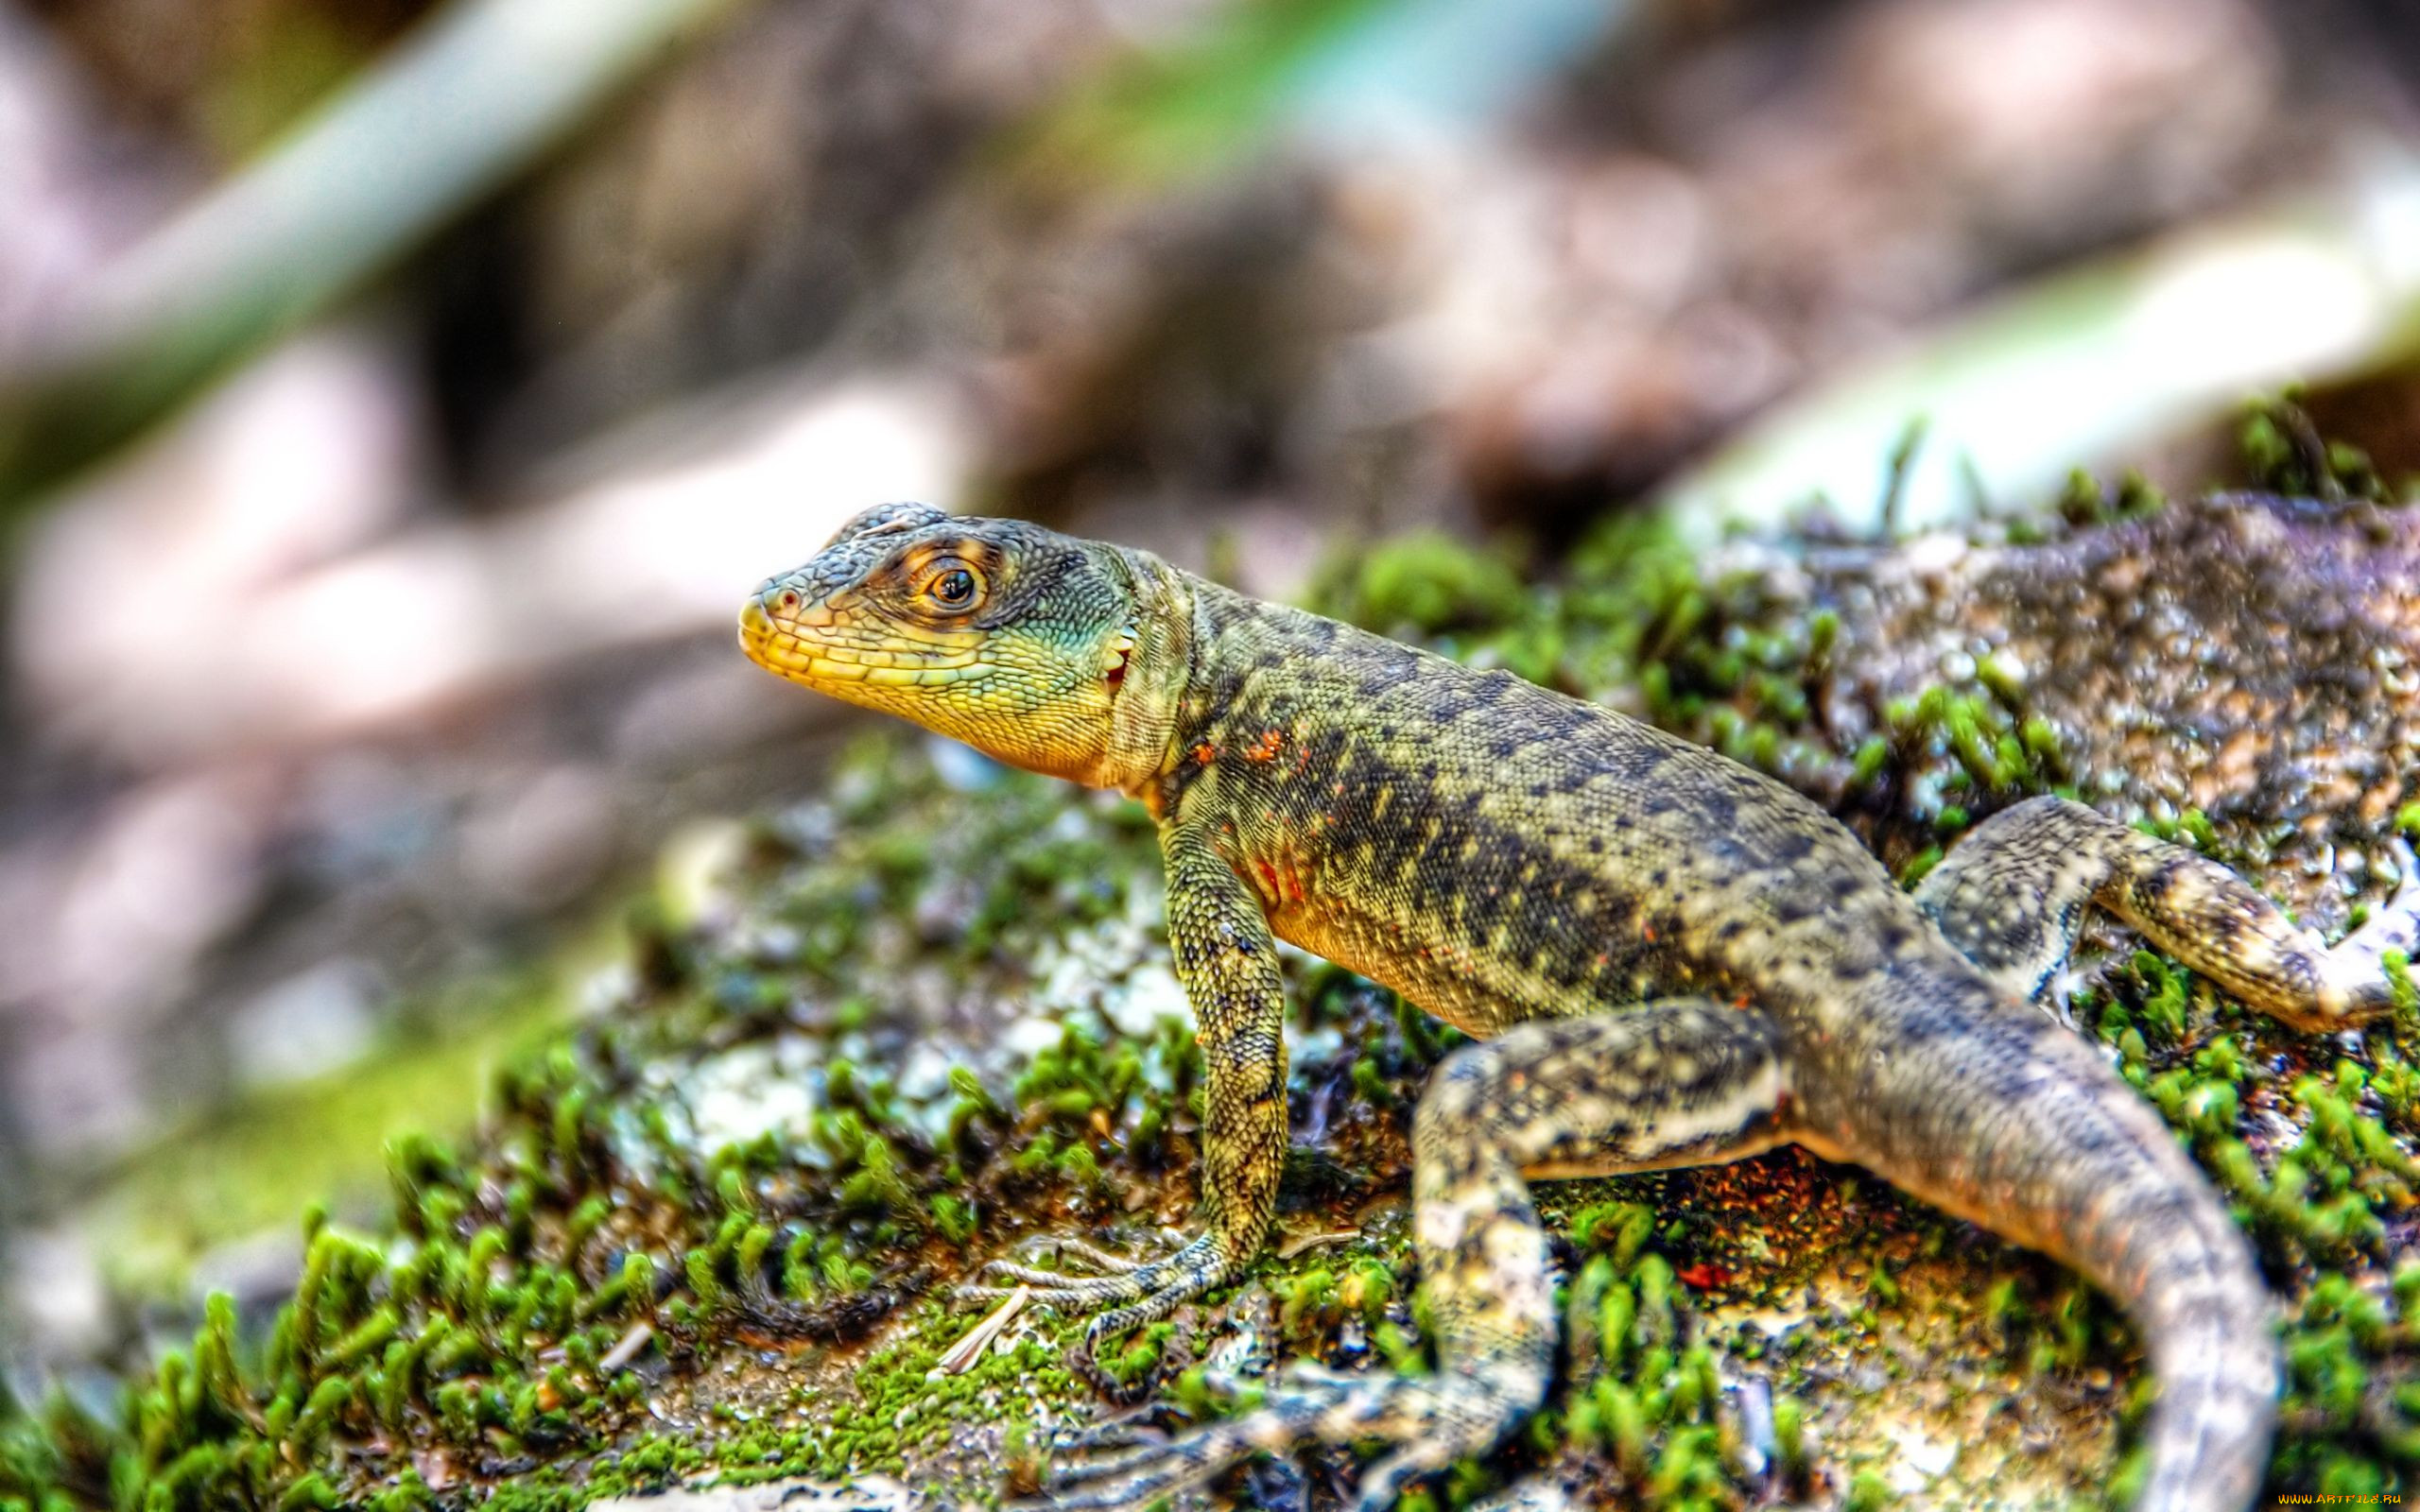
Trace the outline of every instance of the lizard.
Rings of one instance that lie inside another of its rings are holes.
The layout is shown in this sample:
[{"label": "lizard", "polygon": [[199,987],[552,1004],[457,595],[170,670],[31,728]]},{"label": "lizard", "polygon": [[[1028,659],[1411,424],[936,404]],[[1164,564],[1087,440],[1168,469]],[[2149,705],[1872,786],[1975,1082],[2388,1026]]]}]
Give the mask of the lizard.
[{"label": "lizard", "polygon": [[741,648],[774,675],[961,741],[1006,764],[1132,796],[1155,818],[1167,877],[1166,929],[1206,1065],[1199,1234],[1148,1263],[1072,1244],[1090,1274],[992,1261],[968,1297],[1030,1287],[1035,1300],[1092,1313],[1087,1344],[1155,1318],[1242,1274],[1268,1238],[1288,1137],[1279,938],[1361,973],[1472,1037],[1438,1065],[1412,1115],[1412,1233],[1439,1364],[1430,1376],[1289,1366],[1244,1416],[1166,1440],[1098,1435],[1045,1489],[1063,1511],[1144,1504],[1206,1481],[1250,1455],[1314,1442],[1388,1446],[1358,1480],[1358,1506],[1374,1511],[1461,1456],[1487,1452],[1547,1400],[1559,1347],[1554,1255],[1526,1182],[1738,1160],[1786,1143],[1870,1170],[1925,1201],[2074,1267],[2135,1323],[2159,1388],[2148,1427],[2143,1512],[2238,1512],[2260,1490],[2281,1383],[2271,1300],[2249,1245],[2156,1112],[2045,1001],[2090,911],[2104,909],[2251,1008],[2311,1033],[2354,1026],[2392,1007],[2383,956],[2411,941],[2417,886],[2332,948],[2218,863],[2055,795],[2026,799],[1979,823],[1910,893],[1832,816],[1778,781],[1619,713],[1218,585],[1147,553],[1021,523],[896,503],[862,511],[806,564],[766,580],[740,609]]}]

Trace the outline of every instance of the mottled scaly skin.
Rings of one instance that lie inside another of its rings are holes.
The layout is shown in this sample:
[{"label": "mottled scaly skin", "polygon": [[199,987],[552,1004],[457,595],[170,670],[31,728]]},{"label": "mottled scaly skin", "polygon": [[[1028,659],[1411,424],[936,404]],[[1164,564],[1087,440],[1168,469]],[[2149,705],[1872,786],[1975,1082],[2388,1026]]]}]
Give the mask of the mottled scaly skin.
[{"label": "mottled scaly skin", "polygon": [[2259,1489],[2279,1382],[2268,1297],[2244,1242],[2166,1126],[2097,1054],[2034,1005],[2093,904],[2116,913],[2248,1005],[2316,1030],[2362,1019],[2389,1005],[2377,955],[2409,938],[2407,907],[2330,952],[2221,868],[2056,799],[2022,803],[1981,827],[1910,897],[1820,808],[1752,770],[1618,714],[1201,581],[1146,555],[1006,521],[955,520],[918,505],[864,514],[807,566],[769,581],[742,611],[742,644],[766,667],[851,701],[898,713],[1021,765],[1132,793],[1159,819],[1168,876],[1168,933],[1209,1065],[1201,1237],[1163,1260],[1138,1265],[1085,1249],[1100,1276],[992,1266],[1059,1304],[1101,1308],[1093,1335],[1161,1315],[1247,1264],[1265,1241],[1287,1139],[1281,988],[1272,935],[1364,973],[1479,1039],[1442,1065],[1414,1119],[1416,1234],[1442,1368],[1426,1379],[1292,1368],[1238,1421],[1080,1461],[1053,1487],[1061,1507],[1143,1505],[1261,1449],[1378,1438],[1394,1448],[1362,1476],[1361,1504],[1386,1505],[1409,1480],[1491,1447],[1546,1399],[1557,1349],[1552,1259],[1524,1179],[1731,1160],[1787,1141],[1871,1168],[1909,1192],[2076,1266],[2136,1319],[2159,1380],[2146,1509],[2240,1509]]}]

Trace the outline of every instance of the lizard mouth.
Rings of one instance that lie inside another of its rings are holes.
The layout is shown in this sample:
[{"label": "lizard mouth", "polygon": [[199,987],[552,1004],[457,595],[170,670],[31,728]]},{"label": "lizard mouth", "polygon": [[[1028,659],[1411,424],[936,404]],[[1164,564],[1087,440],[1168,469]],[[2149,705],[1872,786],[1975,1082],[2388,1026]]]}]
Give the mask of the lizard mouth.
[{"label": "lizard mouth", "polygon": [[825,603],[810,602],[790,590],[762,592],[743,604],[738,626],[741,648],[753,662],[779,676],[859,703],[868,699],[841,691],[848,685],[891,690],[933,687],[977,678],[990,672],[972,638],[962,635],[942,637],[891,634],[880,626],[854,625]]}]

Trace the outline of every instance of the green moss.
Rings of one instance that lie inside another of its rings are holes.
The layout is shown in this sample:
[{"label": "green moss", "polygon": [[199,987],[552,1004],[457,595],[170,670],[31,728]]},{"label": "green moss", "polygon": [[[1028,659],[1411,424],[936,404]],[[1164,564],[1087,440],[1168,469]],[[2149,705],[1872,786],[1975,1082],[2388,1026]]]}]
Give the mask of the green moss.
[{"label": "green moss", "polygon": [[2290,390],[2254,403],[2247,409],[2238,436],[2241,468],[2254,487],[2289,495],[2366,499],[2379,503],[2394,503],[2393,490],[2363,452],[2343,442],[2325,442],[2297,401],[2298,395]]},{"label": "green moss", "polygon": [[[124,1158],[114,1170],[89,1179],[104,1194],[78,1209],[78,1223],[111,1260],[112,1278],[132,1290],[156,1293],[182,1281],[191,1256],[209,1246],[283,1226],[305,1202],[339,1199],[349,1208],[373,1201],[381,1141],[387,1130],[407,1123],[469,1124],[489,1066],[553,1035],[563,1015],[561,981],[588,952],[567,952],[564,965],[530,977],[468,988],[403,1015],[406,1028],[356,1066],[310,1082],[267,1091]],[[441,1223],[452,1194],[431,1194]]]}]

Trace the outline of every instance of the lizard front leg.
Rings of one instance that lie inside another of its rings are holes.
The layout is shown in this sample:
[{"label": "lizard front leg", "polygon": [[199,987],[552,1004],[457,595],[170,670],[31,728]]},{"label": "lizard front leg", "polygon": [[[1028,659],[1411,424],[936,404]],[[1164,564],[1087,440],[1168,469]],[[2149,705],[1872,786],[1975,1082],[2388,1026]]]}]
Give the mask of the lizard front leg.
[{"label": "lizard front leg", "polygon": [[1539,1407],[1550,1384],[1559,1334],[1548,1238],[1529,1197],[1523,1176],[1578,1176],[1721,1161],[1758,1152],[1788,1138],[1789,1082],[1778,1032],[1762,1014],[1685,998],[1575,1019],[1533,1022],[1458,1051],[1439,1067],[1414,1118],[1414,1234],[1440,1360],[1435,1375],[1346,1374],[1300,1364],[1281,1375],[1259,1410],[1172,1441],[1137,1445],[1069,1466],[1043,1503],[1060,1512],[1140,1506],[1202,1482],[1256,1451],[1283,1452],[1301,1442],[1385,1441],[1392,1451],[1362,1475],[1357,1504],[1366,1512],[1391,1505],[1409,1483],[1492,1447]]},{"label": "lizard front leg", "polygon": [[[985,1274],[1033,1288],[1034,1300],[1062,1306],[1108,1307],[1087,1329],[1087,1348],[1111,1334],[1160,1318],[1239,1271],[1259,1250],[1269,1230],[1288,1143],[1287,1057],[1282,1033],[1284,1000],[1273,938],[1260,904],[1217,850],[1201,824],[1172,820],[1160,831],[1167,883],[1167,928],[1177,974],[1191,1002],[1207,1070],[1201,1181],[1206,1231],[1164,1259],[1083,1279],[994,1261]],[[977,1286],[961,1289],[969,1297],[1000,1297],[1009,1287]]]},{"label": "lizard front leg", "polygon": [[1998,985],[2036,1001],[2073,946],[2088,904],[2105,908],[2247,1005],[2301,1029],[2331,1031],[2384,1012],[2393,1001],[2382,965],[2384,952],[2411,946],[2420,890],[2409,881],[2388,909],[2331,949],[2225,868],[2185,848],[2161,841],[2072,801],[2047,796],[2017,804],[1984,822],[1923,880],[1914,898],[1953,944]]}]

